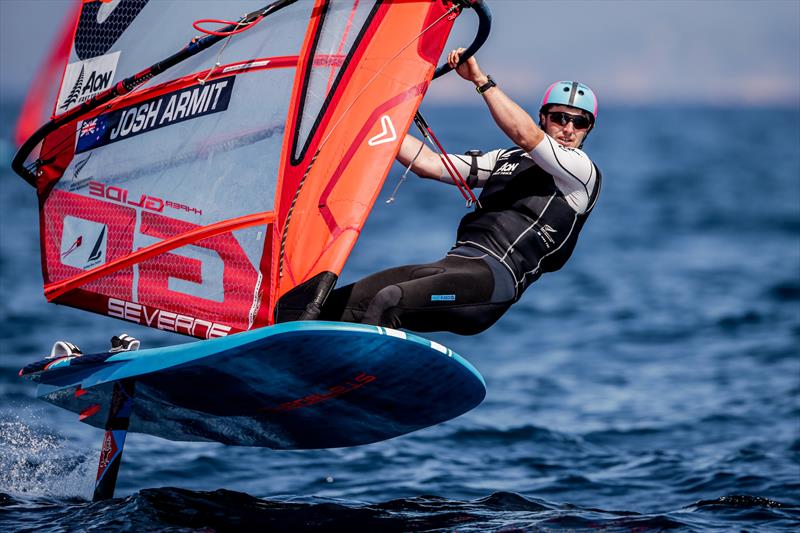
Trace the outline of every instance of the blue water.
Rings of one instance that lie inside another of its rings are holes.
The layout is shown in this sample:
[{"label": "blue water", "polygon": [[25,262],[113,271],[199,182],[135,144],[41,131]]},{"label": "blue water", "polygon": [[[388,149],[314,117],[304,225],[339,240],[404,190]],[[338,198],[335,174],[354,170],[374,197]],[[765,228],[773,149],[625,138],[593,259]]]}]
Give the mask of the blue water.
[{"label": "blue water", "polygon": [[[349,449],[285,452],[195,443],[174,443],[143,435],[129,435],[115,500],[90,504],[101,432],[77,422],[74,415],[35,400],[33,386],[17,377],[17,369],[41,356],[55,339],[71,339],[86,349],[104,348],[111,334],[127,331],[148,346],[173,344],[187,339],[44,303],[39,268],[36,200],[32,189],[5,166],[0,177],[0,347],[0,522],[5,530],[109,529],[175,531],[268,528],[290,531],[312,528],[372,531],[599,529],[618,531],[661,529],[774,531],[800,528],[800,124],[799,110],[678,109],[604,110],[585,148],[605,172],[604,190],[570,263],[560,272],[543,276],[498,324],[479,336],[430,335],[469,359],[485,376],[489,393],[482,406],[451,422],[386,442]],[[456,224],[466,210],[455,188],[409,178],[392,206],[384,203],[402,170],[395,168],[343,275],[344,283],[391,265],[437,260],[452,243]],[[427,117],[448,149],[496,148],[507,144],[482,107],[428,109]],[[0,159],[10,161],[9,129],[16,109],[3,108]]]}]

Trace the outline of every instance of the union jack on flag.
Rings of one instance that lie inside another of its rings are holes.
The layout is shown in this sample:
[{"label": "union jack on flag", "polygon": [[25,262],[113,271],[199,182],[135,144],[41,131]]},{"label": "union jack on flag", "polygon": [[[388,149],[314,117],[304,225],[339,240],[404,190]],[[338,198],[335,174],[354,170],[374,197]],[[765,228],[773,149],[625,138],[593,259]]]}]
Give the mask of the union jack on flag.
[{"label": "union jack on flag", "polygon": [[107,118],[101,115],[92,119],[84,121],[80,124],[78,131],[78,136],[76,150],[76,154],[84,152],[95,147],[101,142],[103,137],[108,130],[108,125]]},{"label": "union jack on flag", "polygon": [[83,136],[89,135],[95,132],[97,124],[97,118],[86,121],[84,121],[81,126],[80,133],[80,137],[85,137]]}]

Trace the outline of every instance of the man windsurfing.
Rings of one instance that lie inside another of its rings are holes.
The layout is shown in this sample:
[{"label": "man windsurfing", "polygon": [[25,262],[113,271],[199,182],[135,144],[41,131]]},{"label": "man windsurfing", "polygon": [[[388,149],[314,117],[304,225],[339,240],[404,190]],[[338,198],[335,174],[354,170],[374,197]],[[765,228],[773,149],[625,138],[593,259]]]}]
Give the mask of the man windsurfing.
[{"label": "man windsurfing", "polygon": [[[552,84],[545,92],[539,112],[539,124],[500,89],[491,77],[483,73],[474,57],[457,67],[464,48],[449,52],[448,62],[462,78],[474,83],[497,124],[516,146],[510,148],[448,156],[471,187],[482,188],[477,209],[464,216],[458,227],[456,244],[442,260],[427,264],[402,266],[379,272],[330,293],[320,319],[365,323],[422,332],[447,331],[466,335],[480,333],[498,320],[543,273],[559,270],[571,255],[582,227],[595,204],[602,178],[599,169],[580,148],[594,125],[597,112],[597,100],[591,88],[578,82],[560,81]],[[454,183],[440,157],[416,138],[407,134],[396,159],[421,177]]]}]

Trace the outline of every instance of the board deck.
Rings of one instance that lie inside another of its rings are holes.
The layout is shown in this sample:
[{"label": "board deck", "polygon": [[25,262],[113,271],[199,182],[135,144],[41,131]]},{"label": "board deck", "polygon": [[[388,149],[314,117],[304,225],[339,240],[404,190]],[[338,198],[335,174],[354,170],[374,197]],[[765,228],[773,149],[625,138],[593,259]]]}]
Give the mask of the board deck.
[{"label": "board deck", "polygon": [[38,383],[37,396],[51,403],[80,414],[82,421],[102,429],[107,418],[115,381],[134,380],[135,397],[128,430],[180,441],[214,441],[232,445],[259,446],[277,449],[309,449],[354,446],[385,440],[449,420],[471,410],[483,400],[486,390],[483,378],[469,362],[442,345],[405,332],[367,325],[315,321],[285,323],[216,339],[132,352],[94,354],[35,363],[22,370],[20,374]]}]

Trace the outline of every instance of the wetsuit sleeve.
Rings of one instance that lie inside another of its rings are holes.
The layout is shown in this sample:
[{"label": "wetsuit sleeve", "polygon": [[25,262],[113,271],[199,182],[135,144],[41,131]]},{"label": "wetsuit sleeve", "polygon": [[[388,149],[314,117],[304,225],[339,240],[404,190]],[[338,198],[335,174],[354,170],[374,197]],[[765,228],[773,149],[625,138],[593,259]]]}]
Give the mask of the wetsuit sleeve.
[{"label": "wetsuit sleeve", "polygon": [[[468,183],[471,188],[480,188],[484,186],[490,175],[503,149],[497,149],[478,156],[465,155],[459,154],[447,154],[460,174]],[[445,168],[443,170],[439,180],[445,183],[455,185],[452,178]],[[474,174],[475,179],[469,179],[472,170],[473,158],[476,166]]]},{"label": "wetsuit sleeve", "polygon": [[564,147],[547,134],[543,139],[529,154],[536,164],[553,176],[556,185],[563,194],[570,206],[578,213],[584,213],[588,209],[591,196],[596,186],[597,176],[597,170],[594,164],[584,152],[579,149]]}]

